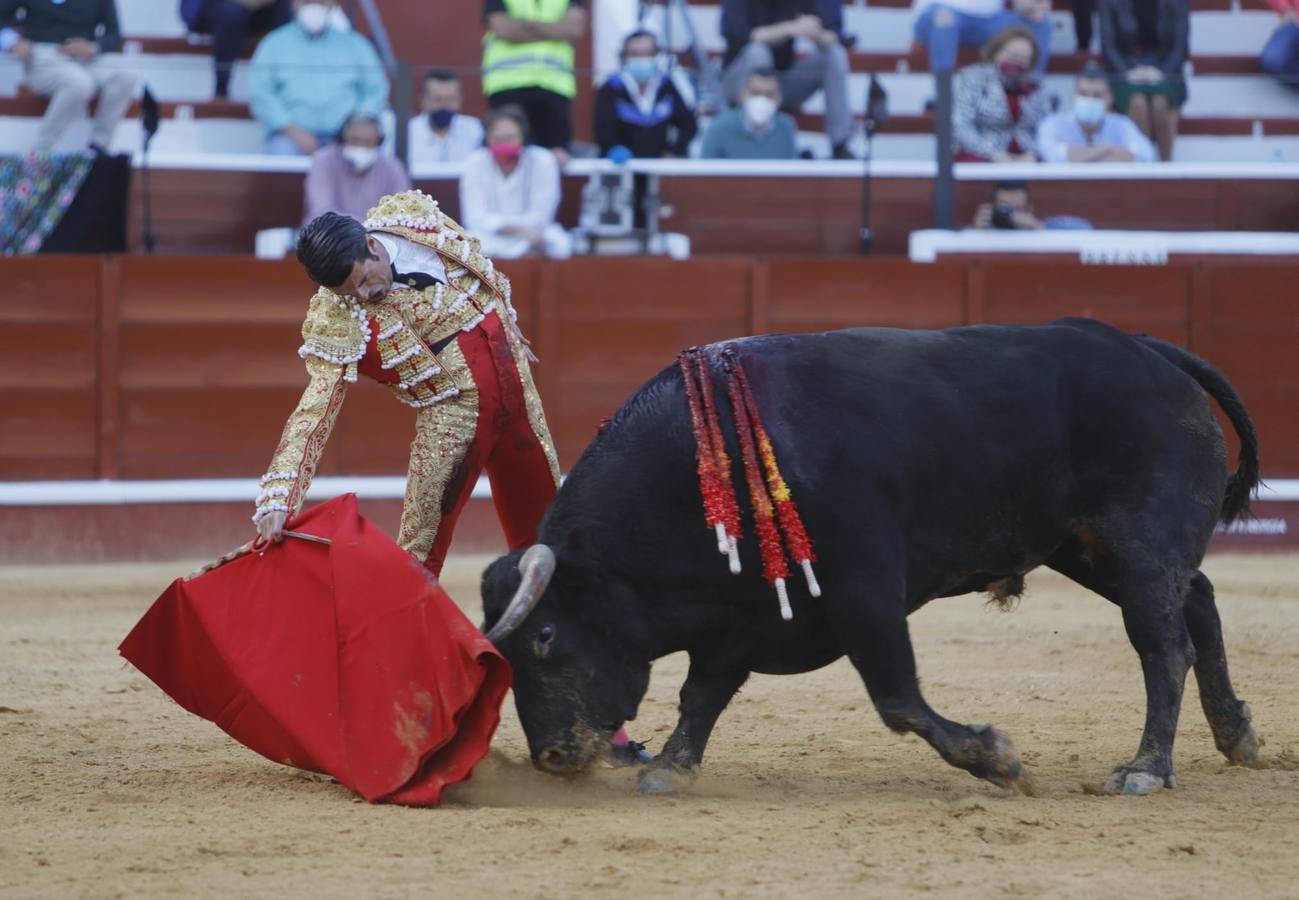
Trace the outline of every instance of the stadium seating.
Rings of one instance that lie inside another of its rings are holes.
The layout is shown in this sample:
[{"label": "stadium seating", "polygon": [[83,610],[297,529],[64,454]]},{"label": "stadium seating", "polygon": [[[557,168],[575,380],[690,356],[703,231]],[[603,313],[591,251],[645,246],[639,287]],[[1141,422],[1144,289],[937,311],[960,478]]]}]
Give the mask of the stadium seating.
[{"label": "stadium seating", "polygon": [[[1176,153],[1179,161],[1250,161],[1299,160],[1299,94],[1284,89],[1258,70],[1256,57],[1277,19],[1260,0],[1195,0],[1192,27],[1192,80]],[[118,0],[127,53],[133,58],[142,80],[164,104],[164,123],[154,146],[158,152],[257,153],[262,133],[247,111],[247,61],[236,63],[230,102],[212,102],[210,48],[187,37],[175,0]],[[921,159],[933,156],[932,119],[924,113],[924,103],[934,92],[920,52],[912,46],[908,3],[902,0],[845,5],[845,27],[858,36],[850,88],[855,108],[862,109],[870,72],[877,73],[889,94],[892,119],[874,144],[879,159]],[[20,91],[21,68],[8,57],[0,59],[0,153],[22,152],[28,145],[45,102]],[[1072,20],[1063,3],[1057,3],[1053,57],[1048,74],[1048,91],[1065,99],[1070,93],[1070,76],[1086,58],[1074,52]],[[598,66],[612,64],[614,46],[630,23],[602,10],[595,18],[593,57]],[[719,30],[720,4],[690,3],[690,15],[703,43],[715,58],[723,48]],[[800,145],[824,156],[826,149],[820,130],[821,98],[811,98],[800,115]],[[118,132],[115,149],[130,151],[139,148],[139,125],[130,118]],[[678,20],[670,31],[678,45],[685,32]],[[433,64],[436,59],[415,59],[416,65]],[[588,128],[579,115],[579,136]]]}]

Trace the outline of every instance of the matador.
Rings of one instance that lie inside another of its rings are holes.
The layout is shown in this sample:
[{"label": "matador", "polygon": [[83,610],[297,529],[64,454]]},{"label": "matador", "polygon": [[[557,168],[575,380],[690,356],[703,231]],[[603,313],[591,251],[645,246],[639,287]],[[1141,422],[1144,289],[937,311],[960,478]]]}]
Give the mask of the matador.
[{"label": "matador", "polygon": [[310,381],[286,425],[268,471],[262,478],[254,521],[263,539],[279,539],[286,520],[300,509],[348,387],[361,373],[387,386],[397,398],[417,411],[398,543],[437,575],[445,559],[455,522],[484,469],[490,481],[495,508],[511,549],[535,543],[539,521],[554,495],[559,475],[556,455],[529,366],[530,353],[515,320],[508,281],[480,251],[478,240],[470,237],[426,195],[416,190],[383,197],[363,222],[329,212],[310,223],[300,237],[296,254],[319,289],[310,300],[300,350]]}]

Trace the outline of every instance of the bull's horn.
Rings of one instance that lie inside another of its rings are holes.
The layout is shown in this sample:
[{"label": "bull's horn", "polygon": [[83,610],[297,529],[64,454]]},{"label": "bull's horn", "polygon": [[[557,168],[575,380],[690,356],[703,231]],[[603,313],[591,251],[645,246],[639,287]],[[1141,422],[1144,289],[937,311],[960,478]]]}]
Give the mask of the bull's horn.
[{"label": "bull's horn", "polygon": [[520,584],[504,613],[486,636],[488,642],[497,643],[515,630],[529,615],[545,590],[555,570],[556,560],[553,551],[545,544],[536,544],[529,548],[521,558],[518,567],[522,575]]}]

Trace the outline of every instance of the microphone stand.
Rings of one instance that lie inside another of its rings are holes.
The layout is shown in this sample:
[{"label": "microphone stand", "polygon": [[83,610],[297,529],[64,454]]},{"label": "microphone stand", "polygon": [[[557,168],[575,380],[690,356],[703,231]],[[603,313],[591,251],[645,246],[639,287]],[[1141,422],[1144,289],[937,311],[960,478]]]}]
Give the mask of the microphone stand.
[{"label": "microphone stand", "polygon": [[870,222],[871,202],[871,172],[873,165],[873,137],[888,119],[887,95],[873,72],[868,91],[866,110],[863,123],[866,139],[866,155],[862,191],[862,217],[861,221],[859,251],[863,255],[867,255],[871,252],[873,241],[873,233]]},{"label": "microphone stand", "polygon": [[152,255],[156,246],[157,241],[152,222],[150,169],[148,158],[150,143],[159,126],[159,114],[158,103],[146,85],[141,100],[141,120],[143,135],[141,162],[142,194],[142,241],[146,253]]}]

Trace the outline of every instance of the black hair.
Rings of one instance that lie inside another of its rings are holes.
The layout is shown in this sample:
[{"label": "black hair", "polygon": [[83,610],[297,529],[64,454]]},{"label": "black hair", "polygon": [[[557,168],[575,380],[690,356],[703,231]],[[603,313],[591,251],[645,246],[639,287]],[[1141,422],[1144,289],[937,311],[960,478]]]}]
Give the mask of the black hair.
[{"label": "black hair", "polygon": [[484,141],[496,122],[502,119],[512,121],[520,128],[524,145],[531,141],[531,130],[527,116],[521,107],[513,104],[508,104],[494,109],[489,112],[484,121]]},{"label": "black hair", "polygon": [[362,121],[370,123],[375,127],[378,137],[378,146],[382,146],[384,142],[384,133],[380,117],[374,113],[362,110],[358,110],[349,114],[337,131],[335,138],[336,142],[341,145],[344,143],[344,136],[348,127],[356,121]]},{"label": "black hair", "polygon": [[1022,191],[1029,194],[1029,186],[1027,181],[1021,179],[997,181],[993,190],[994,195],[999,192],[1006,191]]},{"label": "black hair", "polygon": [[445,82],[452,81],[459,82],[460,78],[458,74],[454,70],[446,68],[432,68],[427,70],[424,76],[424,81],[438,81]]},{"label": "black hair", "polygon": [[633,40],[642,37],[648,37],[654,42],[656,54],[660,48],[657,36],[652,32],[643,28],[637,28],[624,38],[620,52],[620,56],[625,58],[628,44]]},{"label": "black hair", "polygon": [[773,79],[778,79],[778,73],[773,67],[755,67],[749,71],[747,78],[758,77]]},{"label": "black hair", "polygon": [[1089,59],[1083,66],[1077,76],[1077,80],[1095,80],[1104,81],[1108,84],[1110,76],[1095,60]]},{"label": "black hair", "polygon": [[298,240],[296,254],[311,280],[324,287],[335,288],[348,279],[356,262],[377,257],[368,250],[366,229],[355,218],[328,211],[312,220],[302,231]]}]

